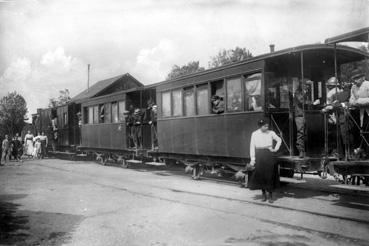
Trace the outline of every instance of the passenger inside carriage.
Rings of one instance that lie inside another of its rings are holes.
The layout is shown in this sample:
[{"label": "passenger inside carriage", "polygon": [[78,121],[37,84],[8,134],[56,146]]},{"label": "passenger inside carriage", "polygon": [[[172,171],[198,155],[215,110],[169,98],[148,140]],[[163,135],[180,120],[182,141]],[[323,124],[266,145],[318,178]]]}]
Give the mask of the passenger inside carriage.
[{"label": "passenger inside carriage", "polygon": [[212,102],[212,113],[216,114],[220,114],[224,113],[225,106],[224,103],[223,98],[219,97],[221,96],[215,95],[213,95],[211,100]]}]

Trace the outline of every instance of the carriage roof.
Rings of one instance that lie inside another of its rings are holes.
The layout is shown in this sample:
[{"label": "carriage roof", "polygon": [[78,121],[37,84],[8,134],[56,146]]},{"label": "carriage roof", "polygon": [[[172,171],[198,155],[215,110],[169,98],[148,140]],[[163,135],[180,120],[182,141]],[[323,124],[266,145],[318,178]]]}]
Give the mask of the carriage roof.
[{"label": "carriage roof", "polygon": [[182,76],[177,78],[156,83],[145,86],[145,88],[156,87],[166,84],[170,83],[174,83],[185,79],[194,78],[198,76],[204,75],[218,71],[227,69],[247,64],[270,59],[285,56],[288,60],[288,55],[308,51],[332,51],[332,56],[335,49],[336,49],[338,55],[344,57],[347,62],[352,61],[360,60],[365,58],[369,58],[369,54],[359,49],[347,46],[341,45],[333,46],[335,45],[321,44],[311,44],[309,45],[304,45],[285,49],[273,52],[260,55],[241,61],[233,63],[219,67],[205,70],[205,71],[198,72],[187,75]]}]

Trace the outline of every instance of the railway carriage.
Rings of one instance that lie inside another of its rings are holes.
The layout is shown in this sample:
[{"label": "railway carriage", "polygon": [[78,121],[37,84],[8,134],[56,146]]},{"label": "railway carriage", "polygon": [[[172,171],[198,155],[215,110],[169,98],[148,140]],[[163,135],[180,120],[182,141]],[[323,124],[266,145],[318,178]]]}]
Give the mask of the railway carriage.
[{"label": "railway carriage", "polygon": [[[342,41],[368,41],[369,27],[357,31],[326,40],[325,44],[307,45],[276,51],[232,64],[145,86],[128,74],[101,81],[74,97],[68,105],[37,112],[45,119],[56,113],[61,135],[60,145],[77,145],[80,151],[93,153],[98,161],[104,164],[108,161],[118,162],[127,168],[128,162],[161,165],[171,162],[186,164],[186,171],[191,171],[193,178],[197,179],[206,171],[216,174],[244,172],[245,166],[249,161],[249,145],[251,134],[256,128],[256,122],[262,118],[269,120],[271,127],[282,139],[282,145],[277,157],[281,176],[293,177],[294,173],[316,172],[324,178],[328,171],[334,175],[341,174],[347,184],[347,177],[358,177],[368,184],[369,161],[353,155],[346,141],[343,150],[339,124],[329,124],[329,114],[321,112],[327,98],[326,80],[335,75],[341,82],[348,77],[348,69],[369,58],[368,53],[354,48],[336,44]],[[294,119],[295,93],[299,87],[304,89],[303,113],[305,126],[304,139],[305,150],[303,156],[296,156],[296,128]],[[344,108],[345,124],[351,122],[354,126],[350,131],[361,142],[360,146],[369,145],[367,130],[358,125],[357,108]],[[142,116],[148,112],[153,104],[159,107],[156,124]],[[129,116],[136,112],[139,120],[131,124]],[[40,129],[44,126],[48,123],[42,123]],[[339,152],[341,156],[334,155]]]}]

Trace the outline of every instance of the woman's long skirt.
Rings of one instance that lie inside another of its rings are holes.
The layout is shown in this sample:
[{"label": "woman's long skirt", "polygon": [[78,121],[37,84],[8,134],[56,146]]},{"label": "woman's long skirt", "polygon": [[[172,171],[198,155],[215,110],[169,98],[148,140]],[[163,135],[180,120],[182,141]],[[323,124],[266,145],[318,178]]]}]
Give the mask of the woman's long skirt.
[{"label": "woman's long skirt", "polygon": [[32,156],[34,151],[33,141],[31,140],[27,140],[26,143],[26,155]]},{"label": "woman's long skirt", "polygon": [[253,190],[258,189],[264,189],[268,191],[272,191],[279,186],[278,164],[276,164],[275,159],[273,154],[270,150],[266,149],[256,149],[255,154],[255,158],[256,162],[255,164],[255,168],[251,176],[249,188]]}]

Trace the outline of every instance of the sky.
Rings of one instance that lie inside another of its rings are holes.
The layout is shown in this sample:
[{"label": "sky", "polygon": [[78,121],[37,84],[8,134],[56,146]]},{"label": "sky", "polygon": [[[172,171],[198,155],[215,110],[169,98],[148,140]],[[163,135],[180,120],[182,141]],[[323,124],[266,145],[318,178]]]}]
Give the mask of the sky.
[{"label": "sky", "polygon": [[69,89],[72,97],[87,88],[87,64],[91,64],[90,84],[128,72],[144,84],[150,84],[164,80],[173,65],[182,65],[190,61],[200,61],[201,66],[207,67],[209,59],[221,49],[231,49],[237,46],[249,49],[253,55],[258,55],[269,51],[269,44],[275,44],[276,50],[305,44],[322,42],[327,38],[357,29],[369,26],[369,0],[230,0],[155,0],[0,0],[0,98],[12,91],[16,91],[25,97],[28,106],[29,114],[35,113],[37,108],[46,108],[50,97],[57,97],[60,90]]}]

